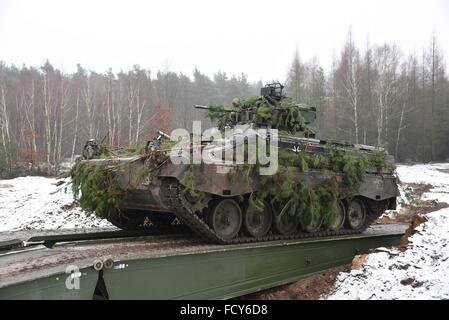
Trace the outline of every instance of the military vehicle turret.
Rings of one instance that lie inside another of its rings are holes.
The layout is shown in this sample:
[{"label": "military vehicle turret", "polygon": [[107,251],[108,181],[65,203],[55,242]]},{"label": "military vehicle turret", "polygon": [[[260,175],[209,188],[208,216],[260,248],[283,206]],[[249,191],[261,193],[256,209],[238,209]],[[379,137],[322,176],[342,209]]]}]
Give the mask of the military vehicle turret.
[{"label": "military vehicle turret", "polygon": [[394,158],[381,148],[335,141],[321,140],[315,127],[316,109],[293,101],[284,95],[282,84],[274,83],[261,88],[261,95],[243,100],[235,99],[230,107],[218,106],[195,106],[205,110],[207,116],[218,124],[216,129],[197,132],[169,135],[161,132],[139,152],[132,150],[127,153],[106,152],[94,141],[88,141],[83,154],[85,159],[78,161],[73,170],[73,189],[80,197],[81,207],[109,220],[121,229],[134,229],[167,227],[175,223],[185,224],[195,233],[211,241],[224,244],[257,241],[264,241],[305,237],[334,236],[361,232],[372,223],[387,209],[395,209],[398,192],[394,170]]}]

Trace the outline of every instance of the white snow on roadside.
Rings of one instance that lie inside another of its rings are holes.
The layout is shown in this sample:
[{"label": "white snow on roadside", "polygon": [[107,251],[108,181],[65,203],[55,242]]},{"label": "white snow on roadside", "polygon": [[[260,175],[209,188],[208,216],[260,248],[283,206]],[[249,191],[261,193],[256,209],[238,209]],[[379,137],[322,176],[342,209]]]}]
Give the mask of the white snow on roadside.
[{"label": "white snow on roadside", "polygon": [[[26,230],[29,229],[65,229],[80,228],[113,227],[108,221],[97,218],[94,214],[89,215],[77,207],[64,209],[64,206],[70,206],[73,201],[73,197],[70,185],[66,188],[63,186],[56,186],[57,179],[41,177],[33,177],[29,176],[8,180],[0,180],[0,231]],[[68,178],[65,183],[69,182]]]},{"label": "white snow on roadside", "polygon": [[[449,299],[449,207],[426,215],[428,221],[416,228],[417,233],[409,238],[410,242],[406,251],[401,252],[397,249],[385,249],[369,254],[366,263],[358,270],[353,270],[349,273],[340,273],[336,281],[335,287],[328,296],[321,298],[328,299]],[[426,183],[435,187],[423,195],[423,199],[432,199],[442,202],[449,202],[449,174],[439,170],[449,170],[449,164],[431,164],[427,165],[399,166],[397,171],[402,182],[411,183]]]},{"label": "white snow on roadside", "polygon": [[444,202],[449,203],[449,163],[436,163],[434,164],[426,164],[410,166],[398,166],[397,171],[401,182],[410,183],[416,183],[429,184],[433,186],[429,192],[423,194],[421,200],[435,200],[439,202]]},{"label": "white snow on roadside", "polygon": [[449,248],[448,244],[449,232],[449,207],[427,215],[429,220],[417,228],[418,233],[409,238],[410,242],[408,249],[404,252],[394,249],[387,250],[370,254],[362,269],[340,274],[337,279],[335,288],[328,298],[332,300],[337,299],[383,299],[449,299]]},{"label": "white snow on roadside", "polygon": [[444,173],[438,170],[449,170],[449,163],[436,163],[434,164],[405,165],[399,165],[396,170],[401,182],[410,183],[416,183],[431,184],[435,186],[440,185],[445,185],[449,184],[449,173]]}]

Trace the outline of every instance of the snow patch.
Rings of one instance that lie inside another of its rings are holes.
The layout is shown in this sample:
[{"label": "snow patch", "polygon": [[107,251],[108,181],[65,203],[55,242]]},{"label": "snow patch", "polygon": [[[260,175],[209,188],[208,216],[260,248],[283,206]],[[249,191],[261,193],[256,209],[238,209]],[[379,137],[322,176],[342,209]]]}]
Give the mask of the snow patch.
[{"label": "snow patch", "polygon": [[[379,248],[373,253],[369,254],[366,262],[361,269],[353,270],[349,273],[341,273],[338,277],[334,288],[326,298],[331,300],[344,299],[449,299],[449,208],[445,208],[426,215],[427,221],[416,228],[416,233],[409,238],[409,243],[406,251],[402,252],[395,248],[391,249]],[[445,163],[434,164],[405,166],[398,166],[397,171],[400,181],[407,183],[430,184],[434,187],[422,195],[422,200],[432,200],[449,203],[449,164]],[[389,212],[385,214],[394,216],[395,212]]]},{"label": "snow patch", "polygon": [[61,229],[84,228],[98,228],[113,227],[108,221],[98,218],[93,214],[86,213],[79,208],[73,205],[73,195],[71,191],[71,186],[66,186],[70,182],[69,178],[64,180],[64,184],[60,186],[55,186],[59,180],[52,178],[29,176],[8,180],[0,180],[0,231],[6,231],[36,229]]},{"label": "snow patch", "polygon": [[366,264],[359,270],[353,270],[349,273],[341,273],[336,280],[336,286],[327,298],[332,300],[349,299],[449,299],[449,248],[448,244],[449,226],[449,207],[435,212],[427,214],[428,221],[417,227],[417,233],[409,238],[409,248],[402,253],[397,249],[381,250],[368,256]]},{"label": "snow patch", "polygon": [[[449,184],[449,163],[437,163],[433,164],[406,165],[399,165],[396,170],[401,182],[409,183],[413,183],[430,184],[434,186],[443,186]],[[447,173],[444,172],[440,170],[447,170]]]}]

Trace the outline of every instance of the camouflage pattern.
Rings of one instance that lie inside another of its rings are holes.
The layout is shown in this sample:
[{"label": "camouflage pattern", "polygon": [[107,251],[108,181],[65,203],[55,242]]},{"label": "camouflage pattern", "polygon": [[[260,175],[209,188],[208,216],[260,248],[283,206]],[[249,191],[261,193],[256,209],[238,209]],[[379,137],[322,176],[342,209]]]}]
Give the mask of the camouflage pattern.
[{"label": "camouflage pattern", "polygon": [[[128,190],[128,195],[117,217],[110,218],[111,222],[124,229],[144,227],[148,223],[158,225],[165,214],[168,218],[162,222],[171,223],[176,215],[182,223],[186,221],[186,215],[195,215],[206,225],[202,228],[213,228],[208,219],[217,204],[224,199],[233,199],[237,202],[240,196],[248,196],[263,187],[259,182],[260,176],[253,170],[248,175],[242,174],[243,166],[235,164],[209,164],[203,163],[194,165],[182,164],[173,164],[166,153],[156,160],[151,157],[132,156],[128,157],[90,159],[85,156],[85,160],[92,164],[105,164],[109,166],[124,164],[116,173],[120,185],[126,189],[141,169],[147,167],[157,168],[135,187]],[[391,170],[380,171],[374,168],[367,171],[363,181],[356,190],[345,190],[342,172],[336,175],[339,185],[339,199],[346,201],[349,211],[351,198],[363,199],[363,206],[379,215],[384,209],[395,209],[398,190],[395,176]],[[306,129],[295,134],[279,134],[279,148],[294,150],[305,150],[312,154],[325,154],[327,146],[358,153],[362,155],[374,152],[375,147],[332,141],[323,141],[315,138],[315,132]],[[196,207],[181,217],[180,208],[175,208],[172,201],[167,201],[167,193],[176,183],[182,188],[188,187],[185,181],[186,172],[193,172],[194,194],[184,193],[182,201],[186,207]],[[296,176],[312,185],[321,185],[327,178],[318,170],[303,172],[298,168],[290,167],[291,175]],[[250,108],[244,111],[224,110],[232,113],[235,124],[247,124],[256,117],[257,110]],[[262,89],[262,95],[274,101],[283,100],[282,86],[270,85]],[[304,122],[308,128],[313,126],[316,116],[315,108],[298,104]],[[147,153],[164,153],[161,149],[161,141],[168,140],[168,136],[162,133],[148,144]],[[234,99],[233,106],[238,108],[243,103],[238,99]],[[394,165],[393,156],[387,155],[387,162]],[[95,143],[91,142],[86,145],[91,151]],[[204,141],[201,147],[205,148],[210,144]],[[283,110],[275,106],[273,110],[283,112]],[[198,232],[201,227],[196,226],[194,231]],[[122,221],[134,221],[131,225]],[[209,107],[195,106],[202,109]],[[246,207],[242,205],[242,213]]]}]

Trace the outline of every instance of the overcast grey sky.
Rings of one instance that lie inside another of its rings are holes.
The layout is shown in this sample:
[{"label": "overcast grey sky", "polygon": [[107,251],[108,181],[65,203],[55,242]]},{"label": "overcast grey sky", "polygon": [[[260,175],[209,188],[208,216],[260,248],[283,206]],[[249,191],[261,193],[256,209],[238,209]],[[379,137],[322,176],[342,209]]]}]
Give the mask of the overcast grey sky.
[{"label": "overcast grey sky", "polygon": [[174,71],[181,71],[189,75],[195,67],[209,75],[220,69],[230,74],[244,72],[249,75],[250,80],[284,79],[287,67],[297,46],[303,60],[307,60],[316,55],[320,63],[327,69],[331,62],[333,52],[339,52],[350,26],[359,45],[364,47],[368,36],[371,43],[396,42],[406,52],[415,50],[419,52],[429,43],[432,32],[436,31],[440,46],[445,53],[449,53],[449,0],[336,0],[332,1],[318,0],[309,1],[269,0],[246,1],[240,0],[164,0],[154,1],[120,0],[0,0],[0,60],[14,64],[40,65],[48,58],[57,67],[67,72],[75,71],[76,62],[100,73],[111,67],[116,71],[130,68],[134,63],[153,70],[168,68]]}]

